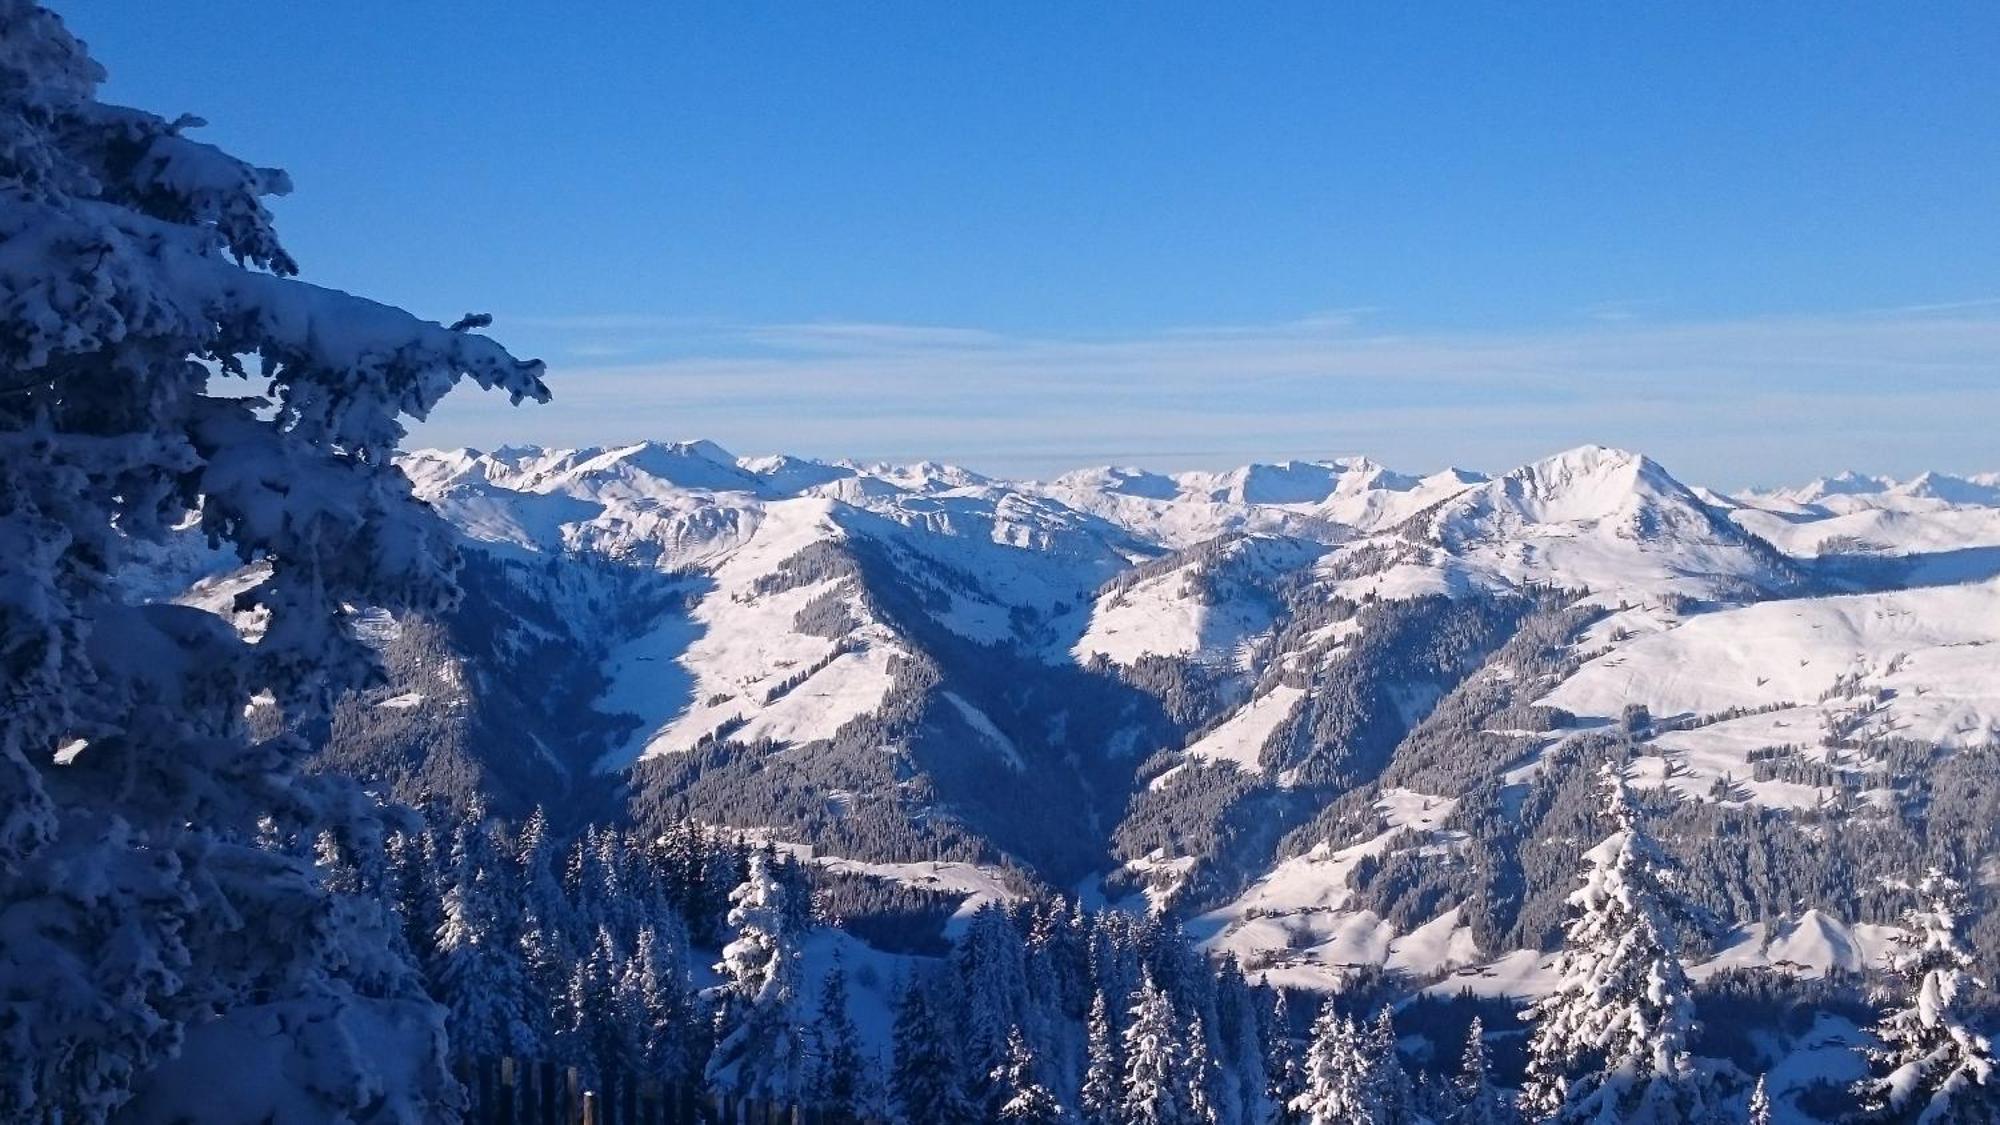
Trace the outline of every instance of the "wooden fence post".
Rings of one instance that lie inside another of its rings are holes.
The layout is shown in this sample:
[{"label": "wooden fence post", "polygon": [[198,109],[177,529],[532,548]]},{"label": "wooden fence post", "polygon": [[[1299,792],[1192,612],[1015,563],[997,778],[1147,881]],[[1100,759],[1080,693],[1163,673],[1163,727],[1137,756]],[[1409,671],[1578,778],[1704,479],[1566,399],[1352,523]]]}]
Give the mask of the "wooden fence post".
[{"label": "wooden fence post", "polygon": [[451,1060],[451,1071],[466,1092],[464,1125],[888,1125],[881,1119],[783,1099],[742,1095],[687,1081],[663,1081],[656,1076],[618,1069],[604,1072],[596,1089],[585,1089],[581,1068],[503,1055],[486,1057],[462,1056]]},{"label": "wooden fence post", "polygon": [[470,1069],[470,1060],[464,1057],[459,1057],[452,1060],[451,1069],[454,1077],[465,1092],[467,1113],[469,1118],[475,1108],[472,1103],[473,1092]]},{"label": "wooden fence post", "polygon": [[498,1105],[498,1125],[517,1125],[517,1106],[518,1096],[516,1060],[511,1056],[503,1056],[500,1060],[499,1070]]}]

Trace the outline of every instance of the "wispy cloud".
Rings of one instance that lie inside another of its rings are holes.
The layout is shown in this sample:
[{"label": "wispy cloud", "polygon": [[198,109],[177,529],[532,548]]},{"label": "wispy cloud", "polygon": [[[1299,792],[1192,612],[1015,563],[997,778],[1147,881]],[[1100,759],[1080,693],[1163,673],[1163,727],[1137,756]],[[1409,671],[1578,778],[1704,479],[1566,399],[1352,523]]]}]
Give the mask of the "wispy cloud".
[{"label": "wispy cloud", "polygon": [[[1690,475],[1719,484],[1799,476],[1850,463],[1899,471],[1925,464],[1969,468],[2000,460],[1989,428],[2000,407],[2000,302],[1976,301],[1898,310],[1672,323],[1633,317],[1530,332],[1390,333],[1371,329],[1362,309],[1266,325],[1200,326],[1104,337],[1014,335],[970,327],[834,322],[732,326],[705,323],[686,334],[670,358],[618,363],[580,355],[552,369],[553,405],[516,413],[458,395],[418,440],[480,444],[514,441],[590,444],[648,436],[707,436],[750,450],[779,449],[819,456],[940,456],[1003,472],[1044,471],[1107,458],[1163,465],[1364,451],[1418,469],[1447,462],[1495,468],[1590,439],[1701,461]],[[605,323],[572,326],[608,340]],[[663,319],[640,330],[661,338]]]},{"label": "wispy cloud", "polygon": [[1893,315],[1902,315],[1946,312],[1958,312],[1978,310],[2000,310],[2000,296],[1935,303],[1898,306],[1878,311]]},{"label": "wispy cloud", "polygon": [[1625,298],[1598,302],[1585,307],[1582,311],[1589,319],[1602,322],[1622,322],[1635,320],[1652,315],[1666,303],[1660,298]]},{"label": "wispy cloud", "polygon": [[746,339],[770,346],[811,352],[872,354],[879,351],[947,351],[961,349],[983,349],[1005,346],[1009,341],[1005,336],[980,329],[937,326],[844,322],[811,322],[760,326],[742,330]]}]

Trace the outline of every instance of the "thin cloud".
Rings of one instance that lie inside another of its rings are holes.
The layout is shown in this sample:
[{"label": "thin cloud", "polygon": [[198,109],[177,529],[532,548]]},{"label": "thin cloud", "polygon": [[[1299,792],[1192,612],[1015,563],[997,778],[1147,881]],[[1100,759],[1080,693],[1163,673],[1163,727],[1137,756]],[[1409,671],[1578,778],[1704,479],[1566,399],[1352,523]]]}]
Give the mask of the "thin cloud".
[{"label": "thin cloud", "polygon": [[761,343],[809,350],[854,351],[887,350],[924,350],[1001,347],[1009,342],[1006,336],[981,329],[859,322],[807,322],[754,327],[743,330],[744,338]]},{"label": "thin cloud", "polygon": [[1940,312],[1950,312],[1985,309],[2000,309],[2000,296],[1936,303],[1907,305],[1893,307],[1877,311],[1891,315],[1922,314]]},{"label": "thin cloud", "polygon": [[1641,319],[1665,304],[1661,298],[1628,298],[1597,302],[1585,307],[1581,312],[1590,319],[1605,322],[1625,322]]},{"label": "thin cloud", "polygon": [[1861,448],[1886,469],[1993,461],[1989,433],[1967,423],[2000,411],[2000,303],[1964,302],[1954,308],[1689,322],[1607,321],[1540,331],[1390,334],[1368,330],[1365,318],[1335,314],[1263,325],[1212,326],[1092,338],[1019,336],[972,328],[840,322],[705,327],[673,342],[680,354],[656,361],[555,363],[553,405],[516,412],[455,395],[417,440],[440,444],[592,444],[654,436],[707,436],[746,450],[882,458],[910,451],[997,471],[1050,470],[1117,457],[1161,467],[1185,451],[1217,451],[1202,462],[1362,452],[1415,469],[1449,463],[1497,468],[1590,439],[1632,445],[1667,459],[1680,449],[1716,467],[1699,480],[1785,479],[1845,466],[1847,452]]}]

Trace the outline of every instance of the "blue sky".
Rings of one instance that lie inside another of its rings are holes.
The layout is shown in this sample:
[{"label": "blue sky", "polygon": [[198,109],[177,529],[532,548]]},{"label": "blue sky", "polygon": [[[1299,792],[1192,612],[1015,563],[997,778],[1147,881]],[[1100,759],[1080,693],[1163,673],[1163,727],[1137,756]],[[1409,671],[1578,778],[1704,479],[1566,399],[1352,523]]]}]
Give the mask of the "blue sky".
[{"label": "blue sky", "polygon": [[557,403],[518,412],[464,393],[415,434],[431,444],[594,443],[705,435],[741,452],[955,460],[994,472],[1035,473],[1105,460],[1178,468],[1362,451],[1413,470],[1456,464],[1495,469],[1586,440],[1644,448],[1688,478],[1725,485],[1799,478],[1846,466],[1879,471],[2000,468],[2000,23],[1994,4],[780,4],[204,3],[83,0],[58,7],[110,71],[107,99],[208,118],[207,140],[292,173],[299,189],[275,208],[308,277],[448,320],[471,308],[494,312],[496,336],[550,362]]}]

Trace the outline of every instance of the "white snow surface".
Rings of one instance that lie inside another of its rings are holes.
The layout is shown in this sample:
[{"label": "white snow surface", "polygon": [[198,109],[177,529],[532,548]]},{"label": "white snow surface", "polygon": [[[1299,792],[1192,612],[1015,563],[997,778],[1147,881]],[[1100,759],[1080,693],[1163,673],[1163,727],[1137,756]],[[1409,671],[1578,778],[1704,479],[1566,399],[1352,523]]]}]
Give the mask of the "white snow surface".
[{"label": "white snow surface", "polygon": [[1791,555],[1809,560],[1836,555],[1898,561],[1902,584],[1917,585],[1975,580],[2000,574],[2000,473],[1959,476],[1930,472],[1905,481],[1847,473],[1799,488],[1745,493],[1728,498],[1730,519]]},{"label": "white snow surface", "polygon": [[1833,971],[1854,972],[1883,968],[1903,931],[1895,927],[1867,924],[1851,925],[1818,910],[1808,910],[1795,918],[1782,919],[1773,924],[1753,923],[1737,928],[1714,958],[1690,968],[1690,973],[1698,979],[1726,969],[1743,968],[1771,969],[1802,977],[1822,977]]},{"label": "white snow surface", "polygon": [[1245,771],[1254,773],[1260,770],[1259,758],[1264,745],[1271,735],[1292,713],[1307,693],[1303,688],[1280,684],[1267,692],[1252,699],[1221,724],[1189,745],[1184,752],[1187,757],[1205,761],[1232,763]]},{"label": "white snow surface", "polygon": [[1321,846],[1306,854],[1284,861],[1231,902],[1190,921],[1187,928],[1210,951],[1231,953],[1255,974],[1265,974],[1273,984],[1323,991],[1335,991],[1349,972],[1363,965],[1388,966],[1424,974],[1477,960],[1479,952],[1454,909],[1402,935],[1371,911],[1350,909],[1349,873],[1364,856],[1385,854],[1394,838],[1406,830],[1435,834],[1457,802],[1397,788],[1382,792],[1375,807],[1385,828],[1372,838],[1337,850]]},{"label": "white snow surface", "polygon": [[1607,600],[1672,593],[1702,598],[1731,597],[1744,590],[1782,589],[1790,579],[1775,563],[1776,556],[1721,516],[1653,460],[1637,453],[1586,445],[1522,467],[1493,480],[1466,488],[1425,514],[1412,530],[1423,542],[1440,546],[1452,556],[1506,583],[1549,582],[1588,589]]},{"label": "white snow surface", "polygon": [[1235,539],[1223,545],[1216,557],[1197,560],[1101,595],[1095,602],[1086,630],[1070,649],[1075,659],[1084,663],[1100,653],[1119,665],[1129,665],[1150,654],[1190,657],[1206,665],[1242,668],[1242,659],[1253,640],[1269,631],[1274,621],[1275,604],[1244,581],[1268,580],[1307,564],[1319,552],[1295,540],[1255,536]]},{"label": "white snow surface", "polygon": [[[801,609],[843,579],[760,593],[756,583],[809,545],[840,539],[845,533],[830,519],[830,501],[809,498],[770,503],[756,534],[711,573],[716,589],[700,601],[687,622],[671,617],[615,652],[607,668],[613,683],[607,699],[611,709],[639,715],[642,725],[622,757],[687,750],[731,724],[735,740],[809,741],[825,737],[849,719],[876,710],[894,682],[887,665],[902,649],[888,627],[867,622],[839,641],[795,631],[793,621]],[[786,689],[783,683],[795,674],[817,667],[803,682]]]},{"label": "white snow surface", "polygon": [[1643,704],[1655,719],[1712,717],[1741,708],[1754,713],[1659,734],[1646,743],[1659,757],[1636,762],[1638,786],[1668,785],[1691,797],[1704,798],[1718,777],[1741,782],[1753,802],[1777,806],[1810,806],[1827,794],[1787,782],[1752,782],[1751,750],[1796,744],[1809,759],[1826,760],[1822,741],[1831,724],[1854,720],[1867,732],[1966,748],[2000,740],[2000,678],[1993,675],[2000,650],[2000,579],[1977,583],[1856,595],[1772,601],[1692,616],[1657,631],[1638,633],[1589,662],[1541,701],[1589,720],[1612,722],[1631,704]]},{"label": "white snow surface", "polygon": [[[870,862],[820,854],[808,845],[771,841],[775,848],[788,852],[798,859],[830,870],[880,879],[923,890],[965,895],[965,899],[946,927],[947,934],[955,937],[978,910],[989,903],[1008,904],[1022,897],[1010,887],[1005,876],[996,868],[958,861]],[[749,833],[754,838],[763,838],[761,833]]]}]

